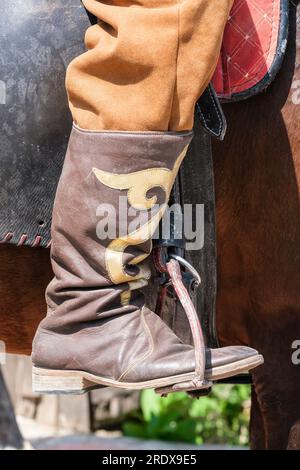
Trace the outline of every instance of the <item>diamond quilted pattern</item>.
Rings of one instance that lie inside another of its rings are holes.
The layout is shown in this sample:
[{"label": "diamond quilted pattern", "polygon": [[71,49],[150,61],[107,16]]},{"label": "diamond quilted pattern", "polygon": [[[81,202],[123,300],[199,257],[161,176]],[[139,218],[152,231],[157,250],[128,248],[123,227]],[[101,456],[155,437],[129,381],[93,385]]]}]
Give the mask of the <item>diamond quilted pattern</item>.
[{"label": "diamond quilted pattern", "polygon": [[213,82],[218,95],[223,98],[229,98],[234,94],[243,92],[254,86],[262,80],[270,68],[274,60],[277,48],[280,19],[280,0],[235,0],[225,29],[222,47],[220,57],[214,77]]}]

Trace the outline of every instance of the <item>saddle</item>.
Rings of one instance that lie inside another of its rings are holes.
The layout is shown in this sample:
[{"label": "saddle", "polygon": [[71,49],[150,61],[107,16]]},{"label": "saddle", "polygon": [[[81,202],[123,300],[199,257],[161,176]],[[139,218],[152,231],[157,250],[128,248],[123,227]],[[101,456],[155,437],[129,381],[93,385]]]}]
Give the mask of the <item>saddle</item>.
[{"label": "saddle", "polygon": [[[73,0],[54,0],[45,7],[37,2],[29,3],[27,13],[20,18],[19,12],[11,2],[6,2],[2,8],[0,46],[1,66],[0,77],[0,129],[0,243],[19,245],[49,247],[51,240],[50,230],[53,201],[62,166],[71,127],[71,121],[64,89],[65,68],[72,58],[83,52],[82,38],[88,25],[88,19],[81,4],[75,5]],[[226,121],[218,100],[229,102],[249,98],[264,90],[273,80],[281,66],[287,42],[289,0],[235,0],[225,31],[219,62],[211,84],[203,94],[196,106],[195,136],[173,190],[171,202],[204,204],[204,233],[203,248],[199,251],[185,252],[185,246],[175,238],[177,229],[173,224],[169,240],[160,240],[156,243],[155,252],[166,251],[182,263],[186,262],[184,269],[191,282],[196,277],[195,270],[201,273],[202,287],[192,294],[197,311],[201,313],[201,320],[208,347],[215,347],[217,343],[215,324],[216,266],[214,182],[210,140],[212,136],[223,140],[226,129]],[[180,306],[174,300],[170,292],[160,292],[158,303],[162,301],[161,296],[166,294],[165,308],[160,314],[168,316],[170,302],[175,315],[165,319],[182,339],[190,341],[186,336],[189,330],[180,311]],[[89,15],[89,19],[93,24],[96,19]]]},{"label": "saddle", "polygon": [[220,57],[213,79],[213,84],[220,99],[224,102],[231,102],[249,98],[261,92],[268,87],[276,75],[281,66],[286,49],[288,33],[289,0],[235,0],[224,33]]}]

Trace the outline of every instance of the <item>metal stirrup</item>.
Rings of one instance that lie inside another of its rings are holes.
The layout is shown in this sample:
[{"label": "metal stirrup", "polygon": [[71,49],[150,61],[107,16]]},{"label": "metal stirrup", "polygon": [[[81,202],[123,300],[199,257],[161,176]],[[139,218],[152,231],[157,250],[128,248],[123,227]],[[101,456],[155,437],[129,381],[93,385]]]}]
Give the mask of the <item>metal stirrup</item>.
[{"label": "metal stirrup", "polygon": [[187,271],[191,274],[195,281],[197,286],[201,284],[201,278],[198,272],[187,260],[180,256],[174,253],[170,253],[169,256],[170,258],[175,260],[178,261],[179,264],[185,267]]},{"label": "metal stirrup", "polygon": [[192,334],[195,352],[195,376],[191,381],[175,384],[172,386],[158,388],[154,391],[162,395],[166,395],[167,393],[181,391],[192,391],[210,388],[212,383],[205,379],[205,368],[206,362],[204,337],[199,319],[196,310],[182,279],[182,275],[180,265],[180,261],[190,272],[190,268],[192,268],[192,272],[197,274],[195,277],[197,282],[200,277],[195,269],[184,259],[176,255],[171,255],[169,260],[166,264],[168,275],[179,300],[180,301],[188,319]]}]

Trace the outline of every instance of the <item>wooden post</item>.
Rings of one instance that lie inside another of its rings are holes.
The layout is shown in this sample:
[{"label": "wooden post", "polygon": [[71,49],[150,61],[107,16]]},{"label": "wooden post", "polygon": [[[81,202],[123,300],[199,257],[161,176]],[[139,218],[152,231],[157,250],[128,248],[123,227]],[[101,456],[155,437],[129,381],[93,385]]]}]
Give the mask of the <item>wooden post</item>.
[{"label": "wooden post", "polygon": [[6,386],[1,370],[0,371],[0,449],[11,448],[22,449],[24,445],[23,439],[17,424],[12,404]]}]

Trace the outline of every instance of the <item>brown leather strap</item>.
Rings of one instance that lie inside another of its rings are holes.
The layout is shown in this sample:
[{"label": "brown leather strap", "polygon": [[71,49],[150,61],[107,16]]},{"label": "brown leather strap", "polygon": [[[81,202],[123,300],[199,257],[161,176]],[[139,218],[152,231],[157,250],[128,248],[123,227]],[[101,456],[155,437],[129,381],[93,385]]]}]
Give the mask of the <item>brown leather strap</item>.
[{"label": "brown leather strap", "polygon": [[167,270],[172,284],[186,314],[189,322],[192,334],[195,351],[195,368],[196,380],[202,383],[204,381],[205,369],[205,344],[202,329],[196,310],[188,292],[183,282],[180,265],[177,260],[172,259],[167,262]]}]

